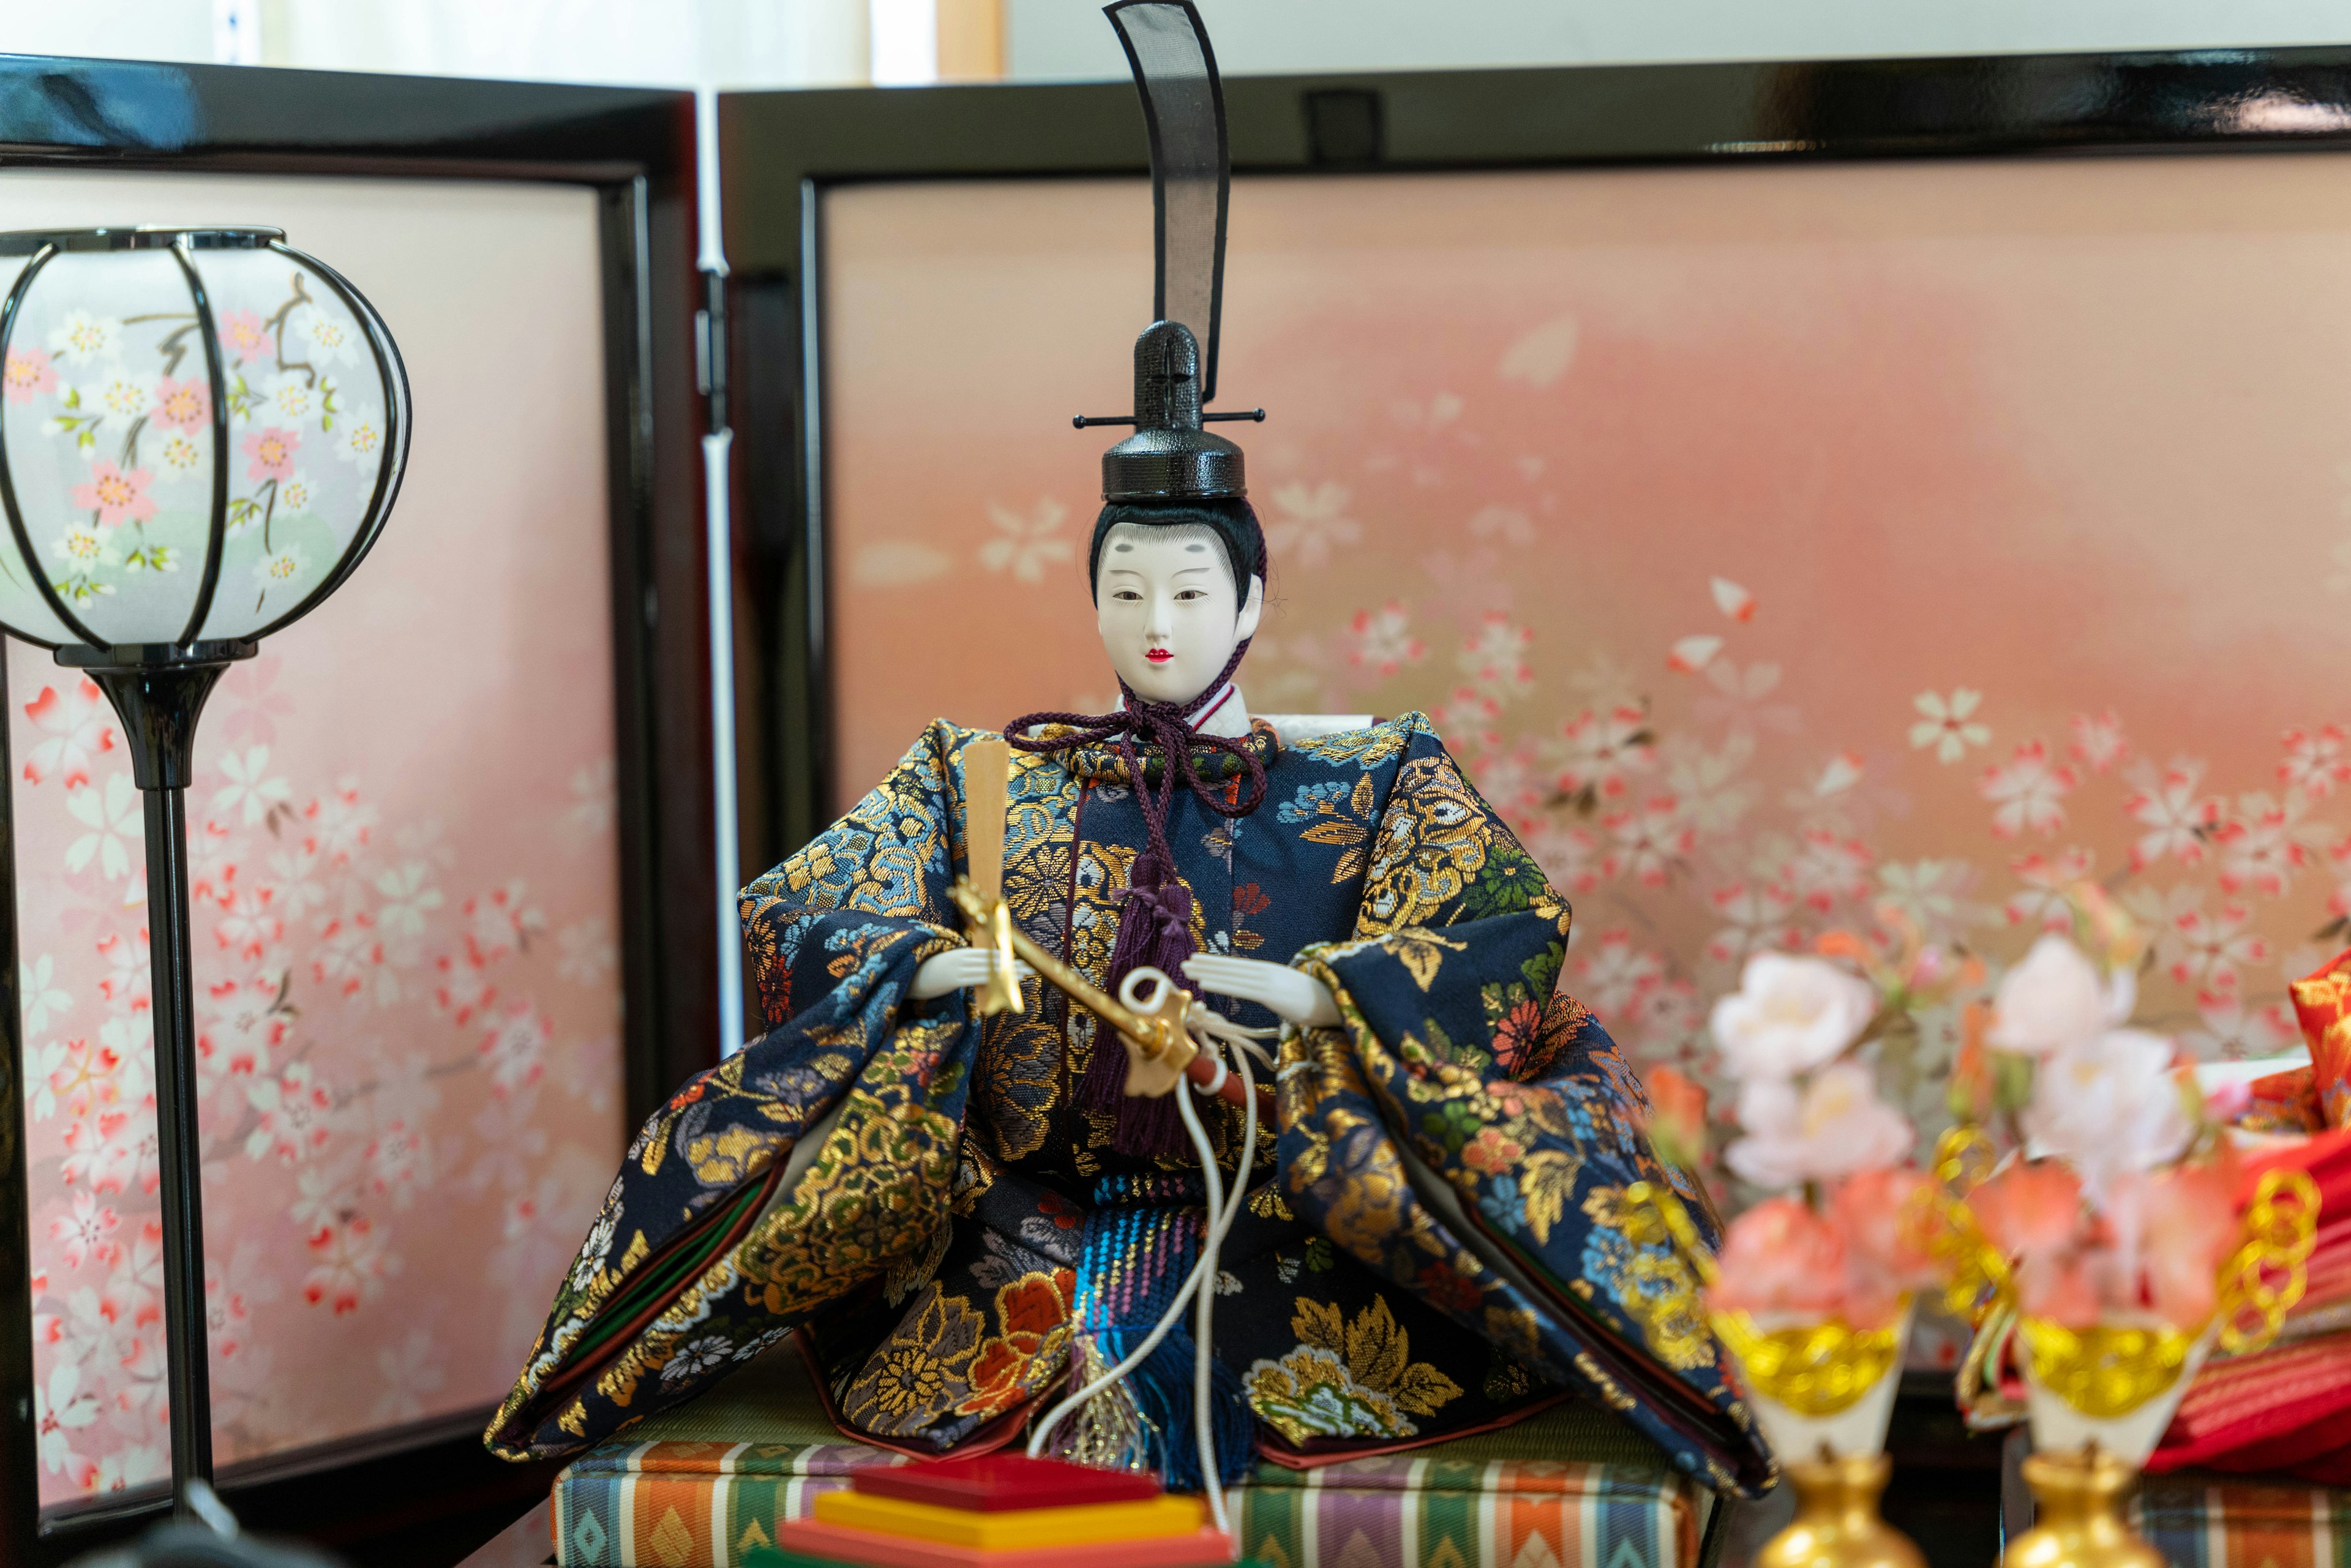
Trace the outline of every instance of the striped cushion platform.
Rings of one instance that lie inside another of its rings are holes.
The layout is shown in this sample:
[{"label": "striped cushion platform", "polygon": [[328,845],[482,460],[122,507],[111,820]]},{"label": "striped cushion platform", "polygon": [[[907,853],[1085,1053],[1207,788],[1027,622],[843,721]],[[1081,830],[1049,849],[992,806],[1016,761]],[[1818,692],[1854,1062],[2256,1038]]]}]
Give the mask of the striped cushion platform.
[{"label": "striped cushion platform", "polygon": [[[1715,1511],[1712,1493],[1668,1469],[1656,1450],[1604,1410],[1566,1403],[1504,1429],[1395,1456],[1345,1461],[1303,1471],[1261,1463],[1248,1486],[1233,1493],[1237,1531],[1248,1557],[1290,1568],[1699,1568],[1701,1535]],[[817,1495],[847,1488],[850,1469],[906,1460],[844,1438],[825,1416],[794,1345],[786,1342],[693,1403],[652,1418],[574,1461],[556,1480],[551,1515],[562,1568],[740,1568],[747,1553],[774,1542],[777,1521],[810,1516]]]},{"label": "striped cushion platform", "polygon": [[2146,1479],[2135,1505],[2139,1531],[2176,1568],[2335,1568],[2351,1561],[2351,1492],[2291,1480],[2271,1482],[2242,1478],[2185,1473]]}]

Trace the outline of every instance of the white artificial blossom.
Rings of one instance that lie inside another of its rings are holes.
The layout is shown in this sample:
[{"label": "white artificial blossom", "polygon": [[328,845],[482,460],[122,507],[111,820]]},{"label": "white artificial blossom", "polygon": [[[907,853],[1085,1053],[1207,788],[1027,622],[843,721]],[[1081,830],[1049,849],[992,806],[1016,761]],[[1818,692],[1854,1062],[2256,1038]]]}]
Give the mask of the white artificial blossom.
[{"label": "white artificial blossom", "polygon": [[1862,1170],[1897,1165],[1909,1152],[1915,1140],[1911,1126],[1902,1113],[1877,1096],[1873,1071],[1860,1061],[1837,1061],[1813,1074],[1803,1086],[1784,1079],[1754,1077],[1742,1085],[1738,1105],[1739,1120],[1747,1135],[1729,1145],[1724,1157],[1735,1175],[1759,1186],[1779,1190],[1808,1182],[1832,1181]]},{"label": "white artificial blossom", "polygon": [[2137,1030],[2114,1029],[2053,1054],[2036,1068],[2032,1098],[2022,1115],[2022,1128],[2041,1152],[2064,1158],[2076,1168],[2090,1203],[2102,1208],[2117,1178],[2168,1165],[2186,1152],[2197,1134],[2196,1122],[2173,1067],[2173,1045],[2162,1037]]},{"label": "white artificial blossom", "polygon": [[2001,981],[1995,998],[1995,1022],[1987,1038],[1994,1048],[2045,1060],[2086,1042],[2126,1021],[2136,1004],[2136,976],[2123,968],[2104,978],[2090,960],[2065,936],[2051,933],[2039,938],[2023,961],[2011,969]]},{"label": "white artificial blossom", "polygon": [[1876,993],[1867,982],[1823,959],[1766,952],[1750,956],[1743,969],[1740,990],[1718,999],[1710,1012],[1710,1029],[1722,1054],[1725,1071],[1743,1082],[1765,1077],[1784,1080],[1828,1064],[1850,1048],[1866,1029],[1877,1008]]}]

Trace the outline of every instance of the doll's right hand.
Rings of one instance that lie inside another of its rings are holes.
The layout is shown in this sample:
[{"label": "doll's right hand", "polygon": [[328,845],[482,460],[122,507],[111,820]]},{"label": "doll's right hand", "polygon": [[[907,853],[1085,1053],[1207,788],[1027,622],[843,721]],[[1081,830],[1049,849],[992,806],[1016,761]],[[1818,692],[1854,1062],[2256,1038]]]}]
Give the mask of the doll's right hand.
[{"label": "doll's right hand", "polygon": [[[910,992],[911,1000],[929,1000],[959,989],[979,986],[989,980],[997,955],[992,948],[967,946],[935,955],[918,967]],[[1012,964],[1016,984],[1026,981],[1035,973],[1029,965],[1016,958]]]}]

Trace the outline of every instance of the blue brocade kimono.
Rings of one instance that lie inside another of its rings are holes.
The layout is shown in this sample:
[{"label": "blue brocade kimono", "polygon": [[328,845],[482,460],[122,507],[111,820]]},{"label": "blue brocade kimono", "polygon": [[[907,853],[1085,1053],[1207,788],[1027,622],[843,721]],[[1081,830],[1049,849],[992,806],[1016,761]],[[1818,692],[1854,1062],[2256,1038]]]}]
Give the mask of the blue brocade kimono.
[{"label": "blue brocade kimono", "polygon": [[[1620,1195],[1635,1180],[1673,1181],[1637,1128],[1642,1090],[1589,1011],[1557,988],[1571,914],[1539,868],[1464,779],[1424,718],[1416,716],[1289,746],[1260,722],[1250,738],[1271,788],[1255,813],[1228,821],[1176,789],[1166,831],[1193,900],[1198,948],[1297,965],[1331,987],[1343,1027],[1289,1034],[1277,1070],[1280,1132],[1261,1128],[1245,1208],[1223,1247],[1213,1347],[1270,1456],[1294,1462],[1411,1447],[1502,1424],[1562,1396],[1604,1401],[1710,1485],[1751,1493],[1773,1467],[1731,1386],[1684,1263],[1625,1234]],[[967,993],[908,1001],[918,964],[966,940],[946,893],[966,864],[963,751],[980,733],[938,721],[846,818],[743,892],[742,904],[768,1033],[683,1087],[640,1132],[487,1443],[509,1458],[569,1454],[695,1393],[797,1327],[846,1429],[909,1452],[977,1451],[1007,1441],[1068,1387],[1073,1355],[1098,1366],[1154,1314],[1120,1281],[1180,1279],[1198,1241],[1196,1156],[1126,1157],[1111,1148],[1112,1117],[1082,1110],[1074,1092],[1094,1051],[1123,1049],[1110,1028],[1032,979],[1024,1013],[974,1019]],[[1025,933],[1103,987],[1128,867],[1145,844],[1145,822],[1113,747],[1013,757],[1003,888]],[[1244,1128],[1236,1106],[1196,1100],[1229,1176]],[[1196,766],[1237,798],[1248,779],[1237,758],[1198,749]],[[1221,1002],[1245,1026],[1276,1021],[1250,1004]]]}]

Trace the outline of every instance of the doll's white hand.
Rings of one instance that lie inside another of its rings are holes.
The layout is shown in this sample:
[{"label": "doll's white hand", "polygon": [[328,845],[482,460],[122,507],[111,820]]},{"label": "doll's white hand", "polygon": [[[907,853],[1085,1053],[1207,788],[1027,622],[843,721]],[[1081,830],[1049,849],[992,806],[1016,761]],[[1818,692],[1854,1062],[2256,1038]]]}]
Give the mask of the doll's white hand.
[{"label": "doll's white hand", "polygon": [[[956,990],[985,984],[990,977],[996,954],[992,948],[966,946],[935,955],[919,966],[911,987],[911,999],[930,1000]],[[1029,965],[1016,958],[1012,961],[1017,982],[1026,981],[1035,973]]]},{"label": "doll's white hand", "polygon": [[1336,1026],[1343,1020],[1334,998],[1326,985],[1311,975],[1282,966],[1259,960],[1200,954],[1186,960],[1182,967],[1186,975],[1204,990],[1259,1003],[1283,1019],[1308,1029]]}]

